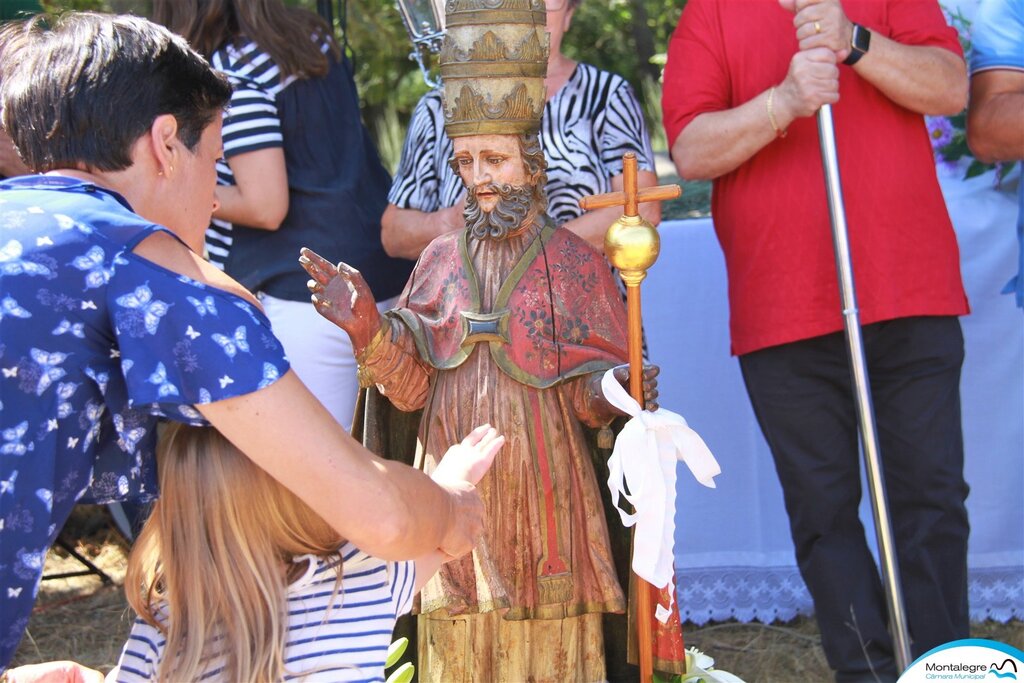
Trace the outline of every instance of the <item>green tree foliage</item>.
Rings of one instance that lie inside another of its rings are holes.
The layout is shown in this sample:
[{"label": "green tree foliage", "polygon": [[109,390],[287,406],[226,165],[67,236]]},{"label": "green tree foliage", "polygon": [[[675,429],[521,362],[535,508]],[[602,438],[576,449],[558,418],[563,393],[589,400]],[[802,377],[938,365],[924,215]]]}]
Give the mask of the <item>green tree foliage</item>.
[{"label": "green tree foliage", "polygon": [[151,10],[151,0],[39,0],[36,4],[41,6],[43,11],[50,16],[55,16],[67,11],[91,11],[135,14],[141,16],[148,16]]},{"label": "green tree foliage", "polygon": [[[660,141],[660,75],[668,40],[677,23],[685,0],[583,0],[575,13],[571,29],[563,41],[563,51],[569,56],[621,75],[629,81],[641,100],[657,147]],[[376,139],[387,162],[394,168],[407,121],[417,101],[427,89],[416,63],[409,58],[412,47],[393,0],[348,0],[335,5],[335,22],[340,31],[342,24],[339,7],[344,7],[347,42],[354,60],[365,121]],[[290,0],[296,4],[315,11],[317,0]],[[436,77],[436,56],[427,59]]]},{"label": "green tree foliage", "polygon": [[660,81],[662,56],[666,50],[669,39],[678,22],[685,0],[582,0],[574,16],[572,26],[563,43],[563,51],[569,56],[626,77],[640,95],[644,76]]},{"label": "green tree foliage", "polygon": [[[417,101],[428,89],[415,62],[409,58],[412,46],[393,0],[331,0],[336,33],[344,38],[355,67],[364,120],[378,144],[386,164],[393,169],[397,163],[405,128]],[[667,45],[686,0],[582,0],[574,16],[572,27],[563,40],[563,51],[569,56],[623,76],[630,82],[642,103],[657,147],[662,147],[660,116],[660,74]],[[39,0],[49,14],[69,9],[126,12],[147,16],[150,10],[151,0]],[[284,0],[289,4],[317,11],[317,0]],[[427,59],[436,77],[436,55]]]}]

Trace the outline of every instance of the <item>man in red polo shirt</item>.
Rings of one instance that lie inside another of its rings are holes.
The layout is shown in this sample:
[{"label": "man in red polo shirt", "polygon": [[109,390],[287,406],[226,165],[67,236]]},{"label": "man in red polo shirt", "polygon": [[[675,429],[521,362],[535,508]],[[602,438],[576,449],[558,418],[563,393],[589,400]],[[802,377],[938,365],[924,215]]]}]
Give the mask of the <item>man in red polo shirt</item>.
[{"label": "man in red polo shirt", "polygon": [[922,114],[955,114],[966,101],[966,69],[955,31],[947,26],[936,0],[689,0],[671,42],[665,74],[664,119],[675,163],[682,178],[714,178],[712,214],[728,268],[732,347],[739,360],[753,407],[773,454],[783,488],[799,567],[813,598],[825,652],[838,681],[896,680],[883,590],[857,514],[861,496],[857,428],[815,115],[822,104],[832,103],[861,321],[914,654],[968,634],[966,571],[967,521],[959,395],[963,342],[957,317],[969,311],[960,276],[958,246],[935,175],[933,157]]}]

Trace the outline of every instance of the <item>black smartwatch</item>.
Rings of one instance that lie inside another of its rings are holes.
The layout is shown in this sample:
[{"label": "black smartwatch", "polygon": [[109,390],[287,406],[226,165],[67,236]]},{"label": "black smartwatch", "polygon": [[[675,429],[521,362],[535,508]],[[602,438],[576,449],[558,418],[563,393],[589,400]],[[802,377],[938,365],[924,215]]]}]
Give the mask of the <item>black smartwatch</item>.
[{"label": "black smartwatch", "polygon": [[868,52],[870,44],[871,33],[867,28],[855,23],[853,27],[851,38],[851,51],[843,63],[847,65],[852,66],[858,62],[864,54]]}]

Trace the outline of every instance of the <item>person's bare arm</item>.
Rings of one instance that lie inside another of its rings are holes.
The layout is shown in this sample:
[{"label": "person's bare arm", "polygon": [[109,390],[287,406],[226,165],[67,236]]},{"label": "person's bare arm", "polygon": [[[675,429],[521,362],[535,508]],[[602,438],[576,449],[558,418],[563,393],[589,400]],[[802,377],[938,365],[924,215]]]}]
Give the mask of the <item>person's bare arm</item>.
[{"label": "person's bare arm", "polygon": [[434,480],[411,467],[376,457],[345,432],[291,371],[275,383],[259,391],[196,407],[212,425],[264,470],[296,494],[349,541],[371,555],[391,560],[422,556],[439,548],[449,555],[458,556],[472,549],[483,526],[483,507],[473,486],[467,482]]},{"label": "person's bare arm", "polygon": [[1003,69],[993,69],[976,73],[971,77],[967,129],[968,144],[977,158],[985,162],[1007,161],[1024,159],[1024,71]]},{"label": "person's bare arm", "polygon": [[9,135],[2,129],[0,129],[0,176],[10,177],[28,174],[32,172],[24,163],[19,156]]},{"label": "person's bare arm", "polygon": [[[561,226],[570,230],[588,242],[603,254],[604,248],[604,238],[609,226],[622,215],[622,208],[611,207],[586,212],[574,219],[566,222]],[[648,202],[640,204],[639,209],[641,216],[655,226],[659,225],[661,218],[661,209],[660,202]],[[648,170],[639,170],[637,179],[639,188],[651,187],[657,185],[658,181],[656,173]],[[610,179],[612,191],[623,191],[623,174],[618,174]]]},{"label": "person's bare arm", "polygon": [[946,49],[932,46],[906,46],[875,33],[872,38],[870,51],[852,67],[856,72],[874,85],[894,102],[912,111],[927,115],[954,115],[963,110],[967,101],[967,80],[966,65],[963,59]]},{"label": "person's bare arm", "polygon": [[[368,553],[385,559],[398,560],[423,556],[439,548],[455,557],[471,550],[483,528],[483,506],[473,486],[465,481],[433,479],[410,467],[376,457],[349,436],[291,371],[270,386],[252,393],[195,407],[220,431],[256,463],[306,502],[343,536]],[[138,255],[199,282],[255,300],[238,284],[166,233],[156,233],[135,247]]]},{"label": "person's bare arm", "polygon": [[215,218],[250,227],[274,231],[278,229],[287,214],[289,205],[288,182],[283,148],[275,147],[248,152],[231,157],[227,162],[234,176],[235,185],[218,185],[215,193],[220,206],[214,213]]},{"label": "person's bare arm", "polygon": [[432,240],[439,236],[465,227],[464,213],[465,201],[465,192],[454,206],[431,212],[400,208],[389,203],[381,219],[382,230],[381,239],[385,252],[392,257],[400,257],[415,260]]},{"label": "person's bare arm", "polygon": [[[687,179],[713,179],[733,171],[778,137],[768,113],[768,97],[771,91],[767,90],[738,106],[727,110],[700,114],[685,127],[672,145],[672,156],[680,177]],[[772,99],[772,113],[777,127],[782,132],[798,117],[812,116],[823,104],[838,102],[838,72],[833,51],[823,48],[813,48],[795,53],[791,60],[787,75],[775,89]]]},{"label": "person's bare arm", "polygon": [[[871,36],[870,50],[852,67],[856,73],[880,90],[892,101],[914,112],[930,115],[953,115],[963,110],[967,100],[967,79],[966,64],[960,56],[944,48],[933,46],[904,45],[874,31]],[[823,47],[833,50],[840,62],[849,56],[853,24],[845,15],[840,0],[780,0],[783,7],[795,12],[794,21],[801,50]]]},{"label": "person's bare arm", "polygon": [[439,551],[435,551],[423,557],[419,558],[415,561],[416,575],[414,587],[414,593],[419,593],[444,563],[452,559]]}]

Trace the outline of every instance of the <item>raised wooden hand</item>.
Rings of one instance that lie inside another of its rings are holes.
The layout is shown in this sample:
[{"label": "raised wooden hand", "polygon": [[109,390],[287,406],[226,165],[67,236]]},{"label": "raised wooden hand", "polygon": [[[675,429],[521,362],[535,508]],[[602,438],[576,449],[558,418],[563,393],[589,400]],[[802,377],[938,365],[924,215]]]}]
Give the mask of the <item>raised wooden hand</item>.
[{"label": "raised wooden hand", "polygon": [[311,300],[318,313],[348,333],[357,357],[370,342],[381,326],[380,316],[373,295],[359,271],[340,261],[336,266],[311,250],[303,248],[300,253],[299,262],[312,278],[307,285],[312,295]]}]

